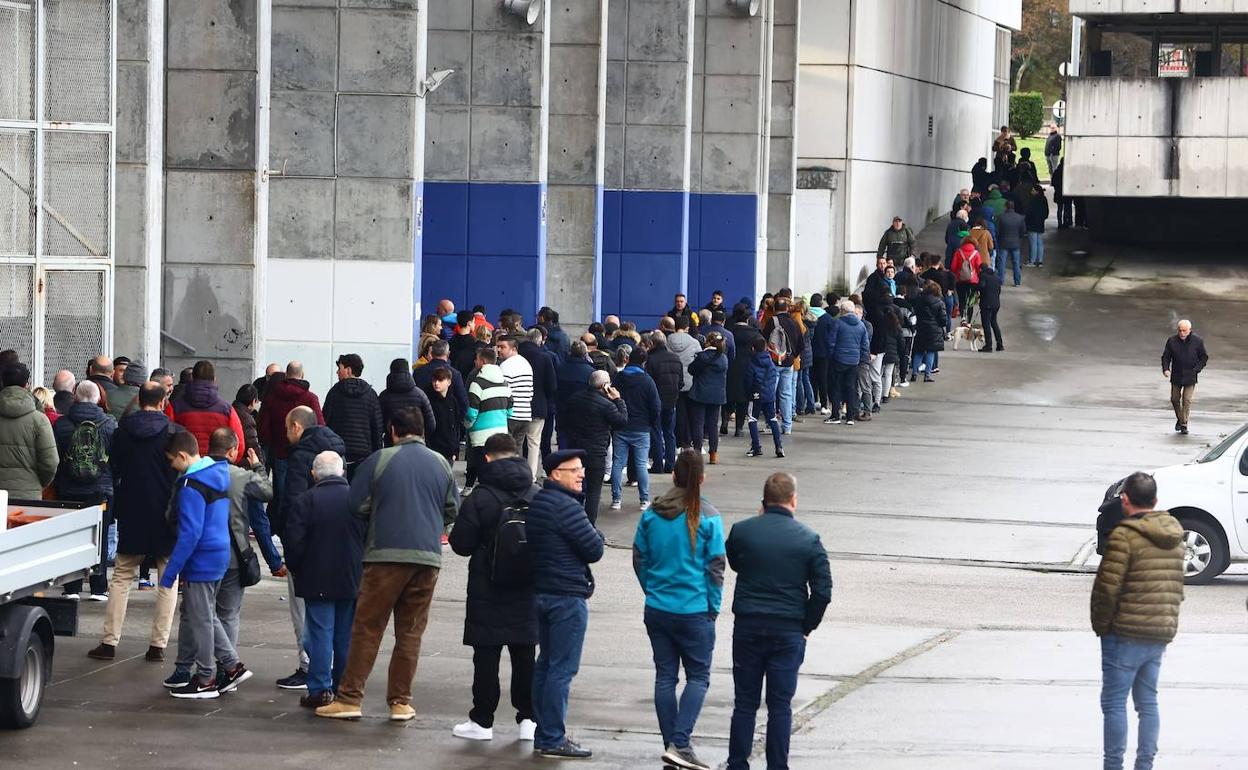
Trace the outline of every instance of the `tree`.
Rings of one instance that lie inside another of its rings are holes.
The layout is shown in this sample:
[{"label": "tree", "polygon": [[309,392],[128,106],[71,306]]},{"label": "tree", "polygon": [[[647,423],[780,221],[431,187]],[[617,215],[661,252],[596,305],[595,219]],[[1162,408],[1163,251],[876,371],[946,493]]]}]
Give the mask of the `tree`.
[{"label": "tree", "polygon": [[1011,64],[1013,71],[1013,91],[1031,90],[1044,92],[1046,100],[1060,95],[1058,66],[1069,59],[1071,30],[1072,23],[1068,0],[1023,0],[1022,30],[1012,36]]}]

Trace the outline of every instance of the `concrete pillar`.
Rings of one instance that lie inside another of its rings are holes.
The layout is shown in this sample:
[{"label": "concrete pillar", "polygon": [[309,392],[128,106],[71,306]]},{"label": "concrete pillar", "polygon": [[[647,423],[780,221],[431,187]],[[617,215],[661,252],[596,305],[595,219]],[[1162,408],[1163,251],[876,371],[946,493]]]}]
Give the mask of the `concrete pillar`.
[{"label": "concrete pillar", "polygon": [[[801,0],[772,0],[772,16],[770,98],[770,113],[768,123],[768,145],[769,171],[767,197],[767,253],[766,286],[773,287],[793,286],[794,272],[791,258],[794,238],[793,217],[796,164],[795,113],[797,101],[797,50],[798,22]],[[802,288],[801,293],[823,290]]]},{"label": "concrete pillar", "polygon": [[607,0],[559,0],[548,5],[550,16],[550,88],[548,213],[546,279],[546,303],[561,313],[561,323],[582,328],[597,317],[596,267],[602,244],[601,211],[604,180]]},{"label": "concrete pillar", "polygon": [[689,266],[691,132],[694,113],[692,102],[694,0],[609,0],[606,136],[606,188],[602,212],[603,246],[599,262],[600,314],[615,313],[649,325],[671,308],[673,294],[685,290]]},{"label": "concrete pillar", "polygon": [[503,308],[518,310],[531,322],[546,293],[546,191],[547,55],[550,8],[545,9],[533,27],[503,10],[502,0],[429,0],[429,70],[453,68],[457,73],[428,99],[428,127],[425,145],[424,225],[420,296],[422,308],[430,313],[440,298],[450,298],[459,309],[482,303],[492,318]]},{"label": "concrete pillar", "polygon": [[753,17],[738,15],[724,0],[697,0],[691,188],[687,293],[691,306],[702,307],[714,290],[721,290],[729,306],[743,297],[758,297],[767,253],[759,248],[759,197],[768,179],[761,171],[764,152],[763,108],[767,97],[764,50],[770,20],[764,12]]},{"label": "concrete pillar", "polygon": [[257,150],[257,0],[168,0],[166,5],[165,114],[165,162],[163,328],[181,343],[166,339],[162,347],[164,365],[175,370],[204,357],[215,361],[223,392],[252,377],[257,336],[255,325],[256,180],[259,157]]},{"label": "concrete pillar", "polygon": [[416,95],[425,76],[425,11],[416,0],[386,3],[278,0],[273,9],[268,231],[264,361],[302,360],[313,389],[323,394],[332,383],[335,357],[348,351],[360,354],[365,364],[364,378],[381,390],[391,358],[410,357],[419,322],[420,194],[424,165],[424,100]]}]

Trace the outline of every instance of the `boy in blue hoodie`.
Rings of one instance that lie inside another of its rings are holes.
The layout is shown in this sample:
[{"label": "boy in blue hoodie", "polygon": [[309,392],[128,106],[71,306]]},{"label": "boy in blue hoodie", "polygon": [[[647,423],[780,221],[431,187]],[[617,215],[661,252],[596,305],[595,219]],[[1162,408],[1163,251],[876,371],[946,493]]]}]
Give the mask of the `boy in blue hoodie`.
[{"label": "boy in blue hoodie", "polygon": [[[177,519],[177,541],[161,576],[161,586],[172,589],[180,575],[184,583],[178,646],[191,645],[196,669],[187,681],[175,675],[165,682],[173,697],[189,699],[217,698],[220,692],[233,690],[249,674],[239,662],[228,672],[219,691],[216,675],[217,644],[230,645],[215,612],[216,596],[230,561],[229,517],[230,513],[228,461],[199,456],[198,441],[192,433],[181,431],[170,436],[165,452],[171,465],[180,475],[175,482],[170,511]],[[222,658],[237,660],[232,654]]]},{"label": "boy in blue hoodie", "polygon": [[744,392],[751,400],[748,420],[751,439],[751,447],[746,457],[756,457],[762,455],[758,424],[760,414],[768,422],[774,441],[776,458],[784,458],[783,441],[776,414],[776,402],[779,379],[779,371],[767,348],[767,342],[763,337],[757,337],[752,344],[751,358],[744,372]]}]

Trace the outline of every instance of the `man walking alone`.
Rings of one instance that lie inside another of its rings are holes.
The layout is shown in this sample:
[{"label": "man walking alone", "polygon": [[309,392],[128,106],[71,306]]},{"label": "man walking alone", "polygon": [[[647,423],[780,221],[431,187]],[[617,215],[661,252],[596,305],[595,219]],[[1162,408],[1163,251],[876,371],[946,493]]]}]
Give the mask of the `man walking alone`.
[{"label": "man walking alone", "polygon": [[1188,434],[1188,423],[1191,406],[1199,374],[1208,363],[1208,355],[1202,338],[1192,333],[1192,323],[1188,320],[1180,320],[1177,325],[1177,333],[1168,339],[1162,353],[1162,365],[1163,375],[1171,380],[1171,401],[1176,417],[1175,431],[1184,434]]},{"label": "man walking alone", "polygon": [[1152,770],[1160,726],[1157,691],[1161,661],[1168,644],[1176,635],[1180,605],[1184,597],[1184,550],[1182,525],[1166,511],[1155,511],[1157,485],[1152,476],[1138,471],[1124,481],[1121,497],[1124,520],[1110,533],[1091,596],[1091,624],[1101,643],[1103,679],[1101,701],[1104,723],[1104,770],[1122,770],[1127,741],[1126,697],[1131,692],[1140,721],[1135,770]]}]

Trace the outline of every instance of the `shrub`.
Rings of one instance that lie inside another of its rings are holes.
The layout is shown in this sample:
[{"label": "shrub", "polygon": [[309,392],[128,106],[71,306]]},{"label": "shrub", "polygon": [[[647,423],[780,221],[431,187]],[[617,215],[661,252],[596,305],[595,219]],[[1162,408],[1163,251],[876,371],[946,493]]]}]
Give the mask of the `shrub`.
[{"label": "shrub", "polygon": [[1009,123],[1012,130],[1019,136],[1028,137],[1037,133],[1043,127],[1045,106],[1043,95],[1039,92],[1016,92],[1009,95]]}]

